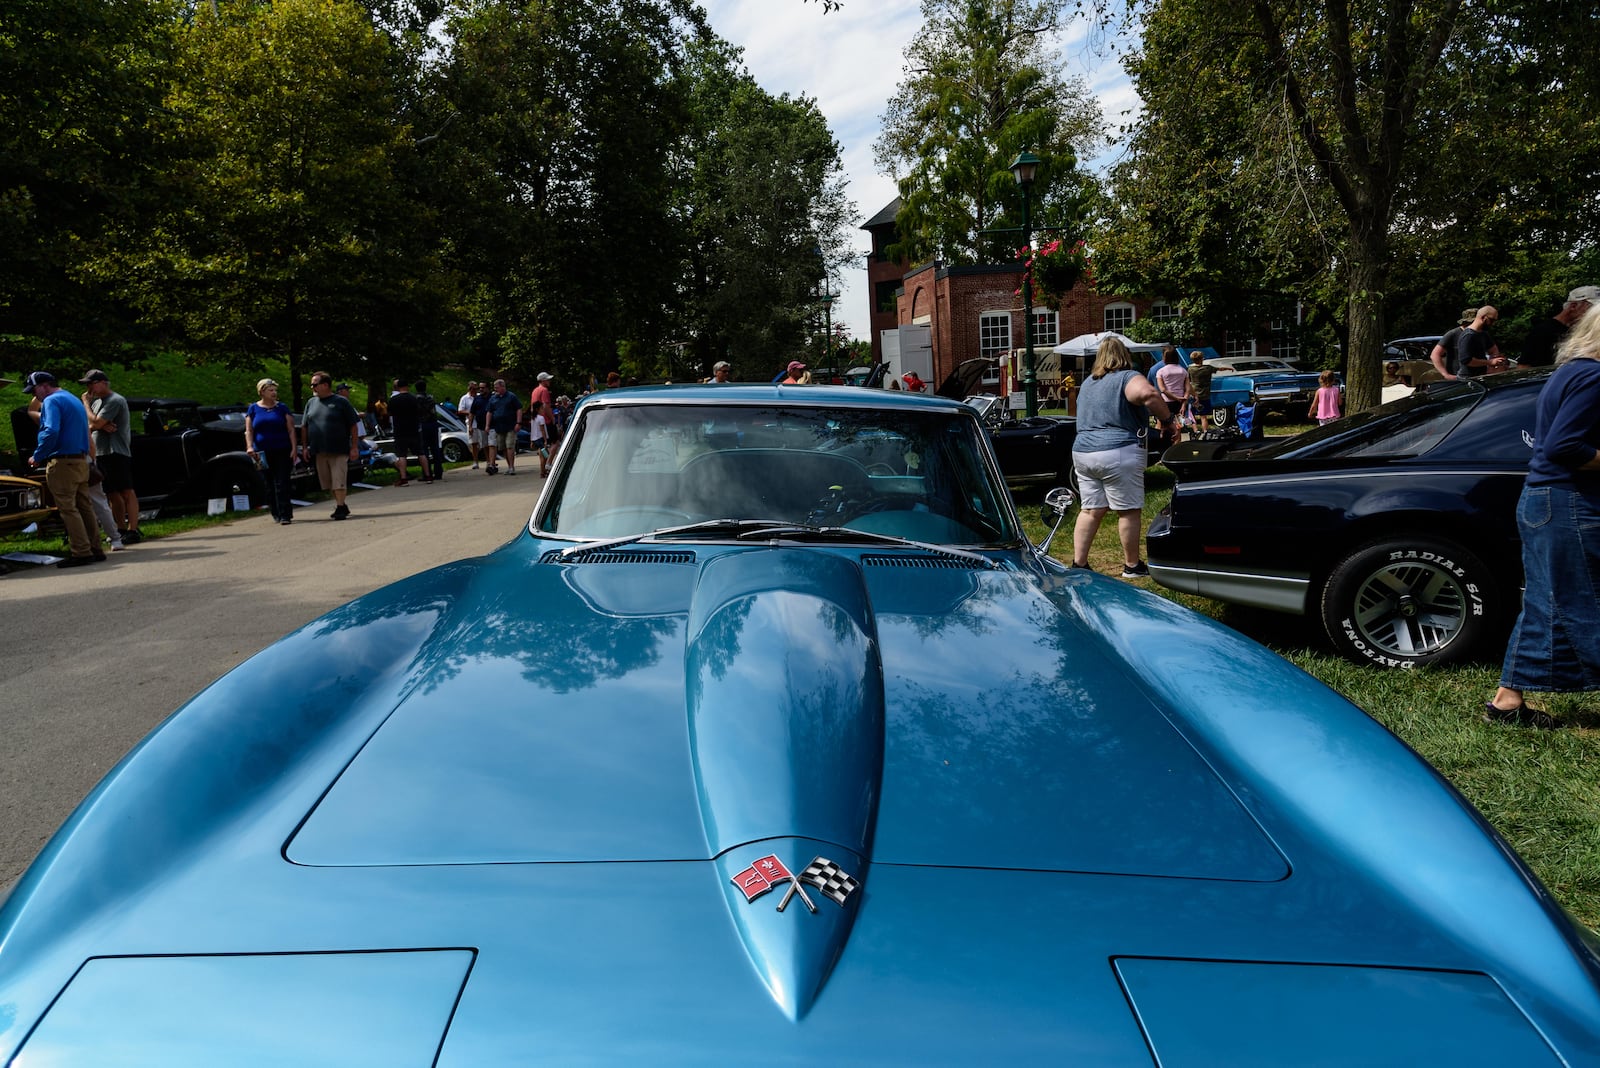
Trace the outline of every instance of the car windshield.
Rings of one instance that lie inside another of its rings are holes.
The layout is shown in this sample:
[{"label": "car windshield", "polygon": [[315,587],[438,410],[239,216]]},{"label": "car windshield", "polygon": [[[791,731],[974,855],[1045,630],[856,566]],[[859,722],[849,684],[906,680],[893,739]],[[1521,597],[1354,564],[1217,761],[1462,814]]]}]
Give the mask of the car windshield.
[{"label": "car windshield", "polygon": [[982,431],[970,413],[906,408],[863,409],[768,405],[650,403],[585,407],[566,447],[559,479],[533,523],[535,531],[576,538],[613,539],[714,520],[760,520],[797,526],[832,527],[944,545],[991,546],[1016,542],[1006,496],[984,462]]},{"label": "car windshield", "polygon": [[1421,455],[1442,441],[1484,395],[1484,386],[1472,379],[1434,385],[1407,396],[1252,451],[1252,455],[1267,458],[1342,457],[1385,457]]}]

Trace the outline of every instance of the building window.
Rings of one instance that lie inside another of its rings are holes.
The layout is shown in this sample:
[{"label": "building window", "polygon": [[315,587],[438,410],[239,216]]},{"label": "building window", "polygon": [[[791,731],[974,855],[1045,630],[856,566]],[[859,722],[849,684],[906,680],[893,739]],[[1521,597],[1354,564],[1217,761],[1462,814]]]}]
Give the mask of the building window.
[{"label": "building window", "polygon": [[1058,314],[1055,310],[1035,310],[1034,312],[1033,341],[1035,346],[1052,348],[1059,343]]},{"label": "building window", "polygon": [[1273,320],[1271,324],[1271,355],[1289,362],[1297,362],[1299,355],[1299,345],[1293,329],[1293,324],[1286,320]]},{"label": "building window", "polygon": [[1148,317],[1156,321],[1169,321],[1177,319],[1179,315],[1177,307],[1168,300],[1157,300],[1152,305]]},{"label": "building window", "polygon": [[979,320],[980,342],[979,356],[990,359],[999,358],[1010,351],[1012,347],[1011,316],[1009,312],[986,312],[981,315]]},{"label": "building window", "polygon": [[1255,356],[1255,344],[1254,339],[1247,335],[1231,335],[1227,338],[1224,348],[1224,356]]},{"label": "building window", "polygon": [[897,309],[897,300],[896,293],[902,288],[903,282],[897,279],[891,279],[878,282],[875,286],[874,293],[874,307],[877,312],[894,313]]},{"label": "building window", "polygon": [[1104,311],[1104,330],[1120,332],[1127,330],[1135,322],[1136,316],[1135,308],[1131,303],[1119,302],[1107,306]]}]

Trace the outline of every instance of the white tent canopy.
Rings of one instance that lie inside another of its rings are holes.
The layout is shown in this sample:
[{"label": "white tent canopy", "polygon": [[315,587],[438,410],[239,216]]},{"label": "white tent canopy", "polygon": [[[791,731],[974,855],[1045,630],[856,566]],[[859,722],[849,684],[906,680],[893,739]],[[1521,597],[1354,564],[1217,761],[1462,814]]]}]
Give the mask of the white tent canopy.
[{"label": "white tent canopy", "polygon": [[1052,350],[1056,354],[1086,357],[1094,356],[1100,343],[1107,338],[1116,338],[1122,341],[1131,352],[1160,352],[1164,346],[1160,343],[1140,343],[1114,331],[1081,334],[1058,345]]}]

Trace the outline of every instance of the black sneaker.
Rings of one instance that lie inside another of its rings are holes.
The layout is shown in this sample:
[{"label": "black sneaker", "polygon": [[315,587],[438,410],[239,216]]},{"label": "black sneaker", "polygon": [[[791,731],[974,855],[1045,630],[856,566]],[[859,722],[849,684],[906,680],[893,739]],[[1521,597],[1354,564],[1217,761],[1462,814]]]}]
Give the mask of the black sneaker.
[{"label": "black sneaker", "polygon": [[125,545],[132,545],[139,544],[143,540],[140,532],[136,529],[127,529],[122,532],[122,540]]},{"label": "black sneaker", "polygon": [[1124,566],[1121,573],[1123,578],[1150,577],[1150,572],[1148,566],[1144,561],[1140,561],[1132,566]]},{"label": "black sneaker", "polygon": [[1068,569],[1075,569],[1092,570],[1091,566],[1086,563],[1071,562]]},{"label": "black sneaker", "polygon": [[1544,711],[1528,707],[1523,704],[1514,709],[1500,709],[1490,702],[1486,704],[1483,718],[1485,722],[1527,727],[1544,730],[1557,729],[1560,724],[1556,719]]},{"label": "black sneaker", "polygon": [[89,565],[96,562],[95,556],[70,556],[59,561],[56,566],[61,569],[74,568]]},{"label": "black sneaker", "polygon": [[350,514],[350,510],[347,505],[339,503],[331,515],[332,520],[345,520]]}]

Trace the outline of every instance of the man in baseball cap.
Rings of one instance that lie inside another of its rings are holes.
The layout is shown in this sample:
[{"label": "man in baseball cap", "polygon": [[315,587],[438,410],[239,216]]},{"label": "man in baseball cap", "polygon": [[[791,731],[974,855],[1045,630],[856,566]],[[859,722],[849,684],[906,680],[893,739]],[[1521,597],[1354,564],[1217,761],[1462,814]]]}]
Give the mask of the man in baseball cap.
[{"label": "man in baseball cap", "polygon": [[794,359],[787,366],[787,374],[780,384],[800,384],[802,376],[807,369],[807,365],[803,362]]},{"label": "man in baseball cap", "polygon": [[1561,309],[1552,316],[1542,317],[1531,326],[1524,343],[1520,366],[1548,366],[1554,363],[1557,351],[1575,322],[1585,314],[1593,304],[1600,303],[1600,286],[1581,286],[1570,290]]},{"label": "man in baseball cap", "polygon": [[59,518],[66,529],[71,550],[70,557],[59,562],[58,567],[76,567],[106,559],[98,544],[98,524],[88,489],[90,445],[88,411],[80,400],[59,388],[56,377],[49,372],[35,371],[28,375],[22,390],[40,400],[40,428],[36,447],[29,460],[30,466],[44,468],[46,481],[57,505]]},{"label": "man in baseball cap", "polygon": [[26,376],[22,390],[25,394],[36,395],[36,389],[41,386],[57,386],[57,378],[52,374],[45,371],[35,371]]}]

